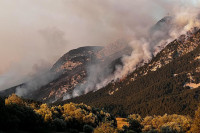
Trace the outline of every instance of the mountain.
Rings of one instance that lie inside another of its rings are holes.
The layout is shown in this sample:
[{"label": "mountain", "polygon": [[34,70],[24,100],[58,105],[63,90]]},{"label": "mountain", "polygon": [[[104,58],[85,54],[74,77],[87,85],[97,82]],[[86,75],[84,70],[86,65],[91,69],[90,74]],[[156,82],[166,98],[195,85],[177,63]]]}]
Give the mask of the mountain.
[{"label": "mountain", "polygon": [[31,89],[35,87],[27,85],[32,84],[37,84],[38,79],[39,81],[44,79],[40,77],[38,77],[37,81],[33,83],[31,83],[32,81],[10,88],[0,92],[0,96],[8,96],[13,93],[16,93],[17,89],[26,88],[30,90],[26,95],[23,95],[24,98],[34,99],[35,100],[44,102],[51,103],[57,100],[58,99],[63,99],[64,96],[73,92],[74,89],[87,82],[88,75],[90,67],[94,65],[98,64],[98,67],[101,67],[99,73],[101,73],[105,70],[106,70],[108,75],[114,71],[115,71],[115,65],[120,65],[121,63],[120,58],[123,56],[121,55],[130,54],[132,50],[128,45],[128,43],[126,40],[120,39],[104,47],[96,46],[91,46],[81,47],[70,51],[62,56],[52,67],[47,74],[51,72],[50,76],[55,76],[55,78],[46,84],[43,85],[38,87],[37,89]]},{"label": "mountain", "polygon": [[89,46],[91,47],[83,47],[73,50],[70,51],[61,57],[53,66],[50,71],[54,72],[55,73],[59,73],[59,77],[47,84],[38,89],[29,95],[26,96],[26,97],[40,101],[48,102],[52,102],[58,98],[60,98],[66,93],[73,90],[78,84],[84,82],[85,78],[87,74],[86,69],[87,65],[93,63],[96,57],[95,54],[103,48],[101,47]]},{"label": "mountain", "polygon": [[101,108],[103,108],[116,115],[123,116],[132,113],[137,113],[143,116],[147,115],[164,114],[166,113],[171,114],[175,113],[180,114],[187,114],[193,115],[194,112],[191,110],[195,110],[197,106],[200,101],[200,78],[200,30],[195,29],[194,32],[188,32],[187,35],[183,35],[171,42],[154,57],[152,59],[150,62],[138,68],[130,74],[124,79],[117,82],[113,82],[101,89],[97,91],[93,92],[71,99],[64,101],[56,102],[59,103],[64,103],[73,102],[78,103],[82,102],[86,104]]},{"label": "mountain", "polygon": [[[89,90],[82,90],[88,87],[95,88],[96,83],[100,82],[109,75],[115,73],[117,64],[123,67],[121,59],[124,55],[130,55],[132,51],[126,40],[121,39],[104,47],[92,46],[78,48],[70,51],[61,57],[52,67],[50,71],[52,73],[56,73],[57,76],[51,81],[46,84],[39,87],[35,90],[30,92],[26,95],[24,97],[47,103],[61,104],[70,103],[68,102],[83,103],[96,107],[103,108],[116,115],[123,116],[132,113],[140,113],[142,116],[167,113],[172,114],[174,113],[181,114],[193,115],[193,110],[195,110],[200,100],[199,96],[200,88],[200,66],[199,62],[200,58],[200,31],[195,27],[192,31],[188,31],[186,35],[182,35],[169,43],[163,43],[155,48],[153,52],[152,59],[145,63],[138,64],[135,70],[126,77],[116,82],[112,81],[106,86],[95,91]],[[164,38],[168,38],[170,31],[172,27],[171,22],[172,17],[167,16],[161,20],[152,27],[149,33],[154,39],[149,39],[150,45],[158,42]],[[18,86],[0,92],[0,96],[6,96],[16,92],[16,88],[26,86],[27,82]],[[82,92],[75,96],[82,95],[75,98],[68,97],[68,95],[74,95],[75,90]]]},{"label": "mountain", "polygon": [[[24,88],[30,90],[27,94],[20,95],[26,98],[30,98],[36,100],[50,103],[62,99],[65,95],[73,93],[74,89],[79,87],[82,84],[87,84],[86,82],[90,72],[91,66],[100,68],[99,72],[95,72],[95,77],[99,77],[104,78],[106,76],[115,71],[115,67],[118,63],[118,65],[122,65],[121,59],[123,55],[131,55],[132,49],[128,44],[128,40],[120,39],[104,47],[94,46],[83,47],[72,50],[62,56],[52,67],[50,71],[46,75],[48,76],[41,77],[37,77],[31,81],[27,83],[23,83],[0,92],[0,96],[8,96],[13,93],[15,93],[18,91],[15,89]],[[150,30],[149,35],[152,36],[156,36],[154,40],[149,40],[153,43],[157,43],[162,39],[168,37],[168,30],[169,32],[172,17],[168,16],[162,19],[155,24]],[[156,54],[165,47],[166,44],[157,47],[153,53]],[[40,80],[46,80],[46,78],[53,77],[49,80],[41,85],[37,85]],[[159,35],[156,34],[161,32],[165,34]],[[143,64],[138,64],[138,67],[142,65]],[[102,80],[97,78],[96,80]],[[32,86],[32,84],[35,85],[37,86]],[[102,72],[104,76],[102,77]],[[95,82],[97,81],[90,81]]]}]

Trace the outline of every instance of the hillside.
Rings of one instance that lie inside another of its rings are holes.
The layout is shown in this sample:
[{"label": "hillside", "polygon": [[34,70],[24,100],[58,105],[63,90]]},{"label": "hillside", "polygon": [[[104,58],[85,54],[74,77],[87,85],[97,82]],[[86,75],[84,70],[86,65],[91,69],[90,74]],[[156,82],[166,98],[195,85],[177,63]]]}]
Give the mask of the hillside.
[{"label": "hillside", "polygon": [[76,98],[61,102],[61,103],[65,103],[72,102],[78,103],[82,102],[86,104],[101,108],[102,107],[116,115],[123,116],[132,113],[137,113],[143,116],[147,115],[162,114],[166,113],[171,114],[175,113],[180,114],[188,114],[192,115],[195,113],[191,110],[195,110],[200,100],[199,94],[200,90],[200,82],[199,77],[200,73],[199,69],[200,65],[199,59],[200,53],[200,30],[193,32],[188,32],[187,35],[181,37],[175,40],[170,43],[161,51],[148,63],[141,67],[136,69],[135,71],[122,80],[117,82],[111,83],[105,87],[95,92],[91,92],[85,95]]},{"label": "hillside", "polygon": [[[56,102],[58,100],[66,99],[70,98],[73,94],[75,89],[80,90],[86,90],[86,88],[90,88],[92,91],[96,87],[95,85],[101,82],[106,78],[115,72],[117,65],[123,66],[121,59],[124,55],[130,55],[133,49],[128,45],[129,41],[124,39],[120,39],[103,47],[97,46],[90,46],[82,47],[75,49],[71,50],[62,56],[52,67],[48,72],[40,77],[37,77],[26,83],[21,84],[5,90],[0,92],[0,96],[8,96],[19,91],[23,93],[26,92],[25,94],[19,94],[21,96],[39,101],[50,103]],[[153,37],[155,40],[148,40],[152,43],[158,43],[161,39],[168,38],[168,32],[170,28],[171,17],[167,16],[162,19],[155,24],[150,30],[149,35],[152,36],[158,32],[166,33],[160,36]],[[166,46],[162,45],[157,47],[153,53],[155,55]],[[144,64],[142,63],[137,65],[139,67]],[[44,79],[45,83],[42,83]],[[83,94],[88,92],[82,92]],[[67,96],[70,95],[70,97]]]},{"label": "hillside", "polygon": [[[108,45],[104,47],[92,46],[78,48],[70,51],[61,57],[51,68],[50,72],[55,73],[57,76],[51,81],[44,85],[40,86],[35,90],[30,92],[26,95],[22,96],[25,98],[34,99],[34,100],[48,103],[63,104],[70,102],[83,103],[99,108],[103,108],[112,113],[118,116],[126,116],[131,113],[138,113],[143,116],[147,115],[162,114],[167,113],[188,114],[193,115],[198,103],[200,99],[199,96],[199,90],[200,84],[199,75],[200,71],[199,64],[200,30],[194,27],[193,31],[188,31],[186,35],[182,35],[170,43],[156,47],[153,52],[153,58],[147,63],[138,64],[136,69],[126,77],[116,82],[111,82],[106,86],[97,91],[88,93],[85,91],[86,85],[92,83],[91,88],[95,88],[96,83],[100,82],[109,75],[114,73],[116,69],[116,65],[120,65],[123,66],[121,59],[123,55],[127,55],[131,54],[132,48],[129,47],[127,41],[122,39]],[[168,16],[160,20],[151,29],[149,34],[153,36],[158,31],[167,31],[164,35],[166,38],[170,29],[170,23],[172,18]],[[27,88],[26,83],[25,83],[0,92],[0,96],[7,96],[13,93],[16,93],[16,88],[21,87]],[[69,99],[68,95],[73,95],[75,89],[81,92],[80,96],[75,98]],[[164,36],[157,36],[156,40],[150,40],[150,44],[160,40]]]},{"label": "hillside", "polygon": [[[50,103],[57,101],[59,99],[63,99],[67,94],[71,94],[75,88],[78,88],[82,84],[87,84],[88,75],[92,72],[90,72],[91,67],[98,67],[99,71],[95,73],[96,76],[102,74],[105,70],[106,72],[105,76],[110,74],[115,71],[115,65],[121,64],[120,58],[124,55],[130,54],[132,50],[128,45],[128,41],[121,39],[103,47],[97,46],[86,46],[71,50],[62,56],[52,67],[46,75],[42,75],[45,77],[37,77],[31,81],[5,90],[0,92],[0,96],[4,96],[3,97],[11,95],[12,93],[16,93],[18,89],[24,91],[21,89],[29,90],[27,94],[21,95],[25,98],[33,99],[39,101]],[[40,81],[47,80],[48,82],[44,84],[40,85]],[[49,76],[52,80],[48,80]],[[96,80],[101,80],[97,78]]]},{"label": "hillside", "polygon": [[87,75],[87,65],[90,64],[95,61],[95,53],[102,49],[102,47],[83,47],[81,48],[76,49],[70,51],[61,57],[53,66],[50,71],[52,71],[55,73],[60,73],[59,77],[38,89],[29,95],[25,96],[25,97],[33,99],[40,101],[51,102],[58,98],[59,98],[63,97],[66,93],[71,91],[80,83],[84,82],[85,79]]}]

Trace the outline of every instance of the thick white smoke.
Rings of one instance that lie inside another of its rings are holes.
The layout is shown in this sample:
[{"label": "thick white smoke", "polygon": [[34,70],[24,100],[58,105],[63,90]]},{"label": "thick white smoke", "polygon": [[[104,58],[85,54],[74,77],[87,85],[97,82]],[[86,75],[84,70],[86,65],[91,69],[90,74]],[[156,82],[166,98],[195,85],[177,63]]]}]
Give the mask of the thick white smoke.
[{"label": "thick white smoke", "polygon": [[[145,37],[138,40],[138,38],[132,38],[134,39],[130,42],[130,46],[132,46],[133,50],[131,56],[125,56],[122,60],[124,65],[122,69],[118,70],[119,71],[115,73],[115,80],[126,76],[135,69],[136,65],[137,65],[142,61],[146,61],[150,60],[153,54],[151,50],[151,49],[155,49],[158,46],[165,42],[164,44],[168,44],[171,41],[178,38],[180,36],[187,33],[188,31],[192,31],[194,27],[199,28],[200,28],[200,21],[199,17],[200,11],[199,9],[194,9],[190,7],[183,7],[185,8],[176,9],[176,11],[174,15],[173,14],[171,22],[169,23],[170,29],[169,31],[159,31],[159,35],[162,32],[168,32],[169,35],[168,38],[164,38],[160,40],[156,43],[150,45],[151,42]],[[151,38],[151,40],[154,40],[156,38]]]},{"label": "thick white smoke", "polygon": [[[63,31],[59,29],[55,28],[43,28],[45,29],[38,30],[36,35],[32,36],[31,35],[23,40],[19,37],[17,40],[13,39],[8,40],[4,42],[4,38],[2,43],[0,39],[0,41],[3,46],[0,50],[0,51],[4,50],[8,52],[4,55],[1,55],[2,53],[0,52],[0,58],[2,58],[2,63],[0,71],[1,71],[0,78],[0,90],[6,89],[22,83],[28,82],[42,73],[46,71],[48,71],[58,58],[62,56],[66,51],[68,44],[67,40],[65,39],[65,35]],[[6,70],[3,70],[3,67],[6,67]],[[29,37],[30,39],[31,37],[30,42],[29,41]],[[8,45],[5,44],[8,43]]]},{"label": "thick white smoke", "polygon": [[[48,0],[21,0],[17,1],[7,0],[0,0],[0,22],[1,20],[0,29],[0,57],[1,61],[0,72],[0,90],[2,90],[27,81],[31,79],[34,70],[32,68],[36,65],[41,66],[41,64],[46,64],[41,68],[49,69],[56,60],[70,49],[88,45],[105,45],[119,38],[128,37],[131,35],[133,30],[141,29],[139,24],[142,23],[147,26],[157,20],[154,20],[162,15],[156,13],[154,18],[152,14],[157,11],[158,6],[153,1],[149,2],[149,0],[134,0],[136,1],[128,0],[120,0],[116,2],[115,0],[91,0]],[[142,34],[143,30],[138,30],[138,34]],[[33,75],[40,73],[40,70]],[[140,9],[140,14],[136,13]],[[145,7],[141,9],[137,7]],[[46,62],[40,64],[39,62]]]},{"label": "thick white smoke", "polygon": [[[131,37],[132,39],[129,44],[133,49],[132,53],[129,57],[127,55],[122,58],[123,66],[116,66],[117,69],[113,75],[109,75],[105,78],[104,76],[104,79],[99,81],[100,82],[94,82],[94,80],[88,80],[87,83],[80,87],[76,88],[72,94],[73,95],[68,95],[63,99],[68,99],[73,97],[80,96],[79,95],[88,93],[90,91],[95,91],[103,87],[112,81],[116,81],[125,77],[130,73],[134,71],[135,70],[137,65],[141,65],[144,63],[149,61],[152,57],[154,55],[160,51],[158,51],[154,53],[158,46],[165,45],[169,43],[180,36],[180,35],[185,34],[189,31],[192,31],[194,27],[200,28],[200,17],[199,19],[200,10],[193,5],[192,6],[178,5],[174,4],[176,5],[173,10],[172,14],[164,19],[164,24],[158,25],[156,25],[161,27],[152,27],[154,28],[158,28],[153,31],[154,32],[147,33],[137,34],[137,29],[136,31],[132,30],[132,35]],[[89,75],[89,79],[94,79],[93,75]],[[148,31],[146,30],[140,29],[143,31]],[[142,23],[141,26],[142,28]],[[100,69],[95,69],[98,70]],[[96,75],[99,76],[101,75]]]},{"label": "thick white smoke", "polygon": [[[134,34],[133,31],[137,31],[137,35],[143,34],[147,28],[167,13],[165,11],[164,1],[162,4],[156,4],[159,2],[152,0],[120,0],[116,2],[115,0],[92,0],[66,0],[68,1],[60,0],[28,0],[30,1],[24,0],[15,1],[9,0],[0,0],[0,22],[1,20],[0,29],[0,57],[1,61],[0,72],[0,90],[2,90],[27,81],[35,77],[29,75],[40,73],[40,71],[35,72],[32,68],[36,65],[40,66],[46,70],[48,70],[56,60],[70,49],[87,45],[105,45],[120,38],[130,38]],[[45,63],[45,67],[40,65]],[[46,62],[40,64],[39,62]]]}]

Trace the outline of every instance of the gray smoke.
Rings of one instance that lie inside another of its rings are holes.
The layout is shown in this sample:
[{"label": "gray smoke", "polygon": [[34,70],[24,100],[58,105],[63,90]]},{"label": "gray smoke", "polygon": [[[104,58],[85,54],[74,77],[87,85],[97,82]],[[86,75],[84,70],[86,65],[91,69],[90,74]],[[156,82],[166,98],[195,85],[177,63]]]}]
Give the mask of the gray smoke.
[{"label": "gray smoke", "polygon": [[[138,0],[133,1],[131,0],[121,0],[116,2],[115,0],[93,0],[92,2],[89,0],[69,0],[65,1],[61,0],[47,0],[43,1],[35,0],[26,0],[16,1],[2,0],[0,3],[0,18],[1,22],[0,29],[0,57],[1,61],[0,72],[0,89],[2,90],[28,81],[41,71],[35,72],[32,68],[36,65],[41,66],[39,62],[45,62],[46,65],[41,67],[46,67],[47,71],[58,58],[71,49],[87,45],[105,45],[120,38],[131,38],[133,31],[138,31],[137,35],[145,33],[141,29],[141,22],[143,26],[145,26],[144,30],[162,16],[157,10],[160,6],[153,1],[145,0],[144,1]],[[138,14],[138,9],[141,12]],[[161,13],[165,15],[165,12]],[[137,8],[142,7],[144,8]]]},{"label": "gray smoke", "polygon": [[[118,74],[114,75],[125,75],[132,71],[136,63],[145,56],[145,58],[150,58],[150,54],[154,45],[154,43],[149,44],[149,38],[147,34],[150,27],[160,19],[169,13],[173,15],[179,12],[181,17],[177,17],[176,22],[181,23],[180,27],[184,27],[185,31],[189,29],[192,25],[199,25],[194,20],[185,20],[185,14],[186,14],[188,18],[194,18],[196,15],[189,15],[190,13],[195,14],[199,4],[199,0],[194,0],[190,1],[186,0],[120,0],[67,0],[42,0],[22,0],[18,1],[2,0],[0,3],[0,19],[1,23],[0,28],[0,57],[1,61],[0,72],[0,89],[2,90],[15,85],[29,81],[40,75],[41,71],[48,71],[58,58],[71,49],[87,45],[105,45],[120,38],[124,38],[131,41],[130,45],[134,50],[132,56],[127,56],[123,58],[124,67],[118,67]],[[88,80],[89,86],[98,86],[97,88],[106,85],[108,81],[122,77],[120,76],[115,76],[116,78],[102,74],[107,76],[106,80],[101,81],[89,77]],[[44,78],[44,83],[37,83],[38,81],[30,84],[28,88],[37,88],[45,83],[53,77],[51,75]],[[138,56],[139,60],[132,64],[126,65],[126,61],[132,62],[132,58],[137,58],[133,56]],[[175,38],[180,30],[170,32],[169,36]],[[161,42],[165,42],[166,38],[161,41],[162,37],[158,42],[156,38],[154,41],[157,45]],[[182,12],[179,7],[183,8],[186,13]],[[95,74],[90,76],[95,78]],[[99,70],[95,70],[100,74]],[[106,78],[102,76],[104,80]],[[90,92],[93,89],[89,89]],[[89,91],[84,91],[85,93]]]},{"label": "gray smoke", "polygon": [[[27,88],[27,92],[32,89],[35,90],[48,82],[56,77],[48,72],[55,61],[61,56],[65,53],[65,50],[68,43],[65,38],[64,35],[65,35],[63,31],[59,29],[55,28],[46,28],[39,31],[38,32],[39,37],[41,38],[43,42],[41,46],[37,46],[32,45],[29,47],[25,47],[26,52],[22,53],[22,54],[26,55],[22,57],[19,62],[16,62],[12,64],[13,66],[6,72],[0,75],[0,89],[6,89],[13,86],[23,83],[27,83],[28,85],[23,86],[24,90]],[[41,76],[41,80],[35,80]],[[25,92],[20,92],[21,94],[25,94]],[[39,81],[38,83],[35,81]]]},{"label": "gray smoke", "polygon": [[44,72],[44,71],[40,74],[39,74],[29,81],[28,81],[23,85],[20,86],[16,88],[16,94],[19,96],[23,96],[28,97],[26,96],[31,96],[31,93],[35,91],[41,87],[45,85],[50,82],[56,78],[57,78],[58,75],[54,73],[47,71],[49,72]]}]

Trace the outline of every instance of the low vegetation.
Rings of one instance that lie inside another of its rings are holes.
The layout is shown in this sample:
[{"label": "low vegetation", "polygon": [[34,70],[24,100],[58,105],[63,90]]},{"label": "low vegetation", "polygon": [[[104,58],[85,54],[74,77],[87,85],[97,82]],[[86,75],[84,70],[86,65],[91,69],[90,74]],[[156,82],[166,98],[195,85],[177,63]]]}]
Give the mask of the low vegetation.
[{"label": "low vegetation", "polygon": [[117,128],[121,130],[122,128],[123,130],[123,126],[129,126],[129,124],[126,118],[116,118],[117,122]]},{"label": "low vegetation", "polygon": [[48,106],[47,104],[43,104],[34,102],[30,102],[19,97],[13,94],[5,100],[1,99],[0,104],[0,131],[9,132],[23,131],[46,132],[52,131],[59,132],[64,132],[64,131],[77,133],[80,132],[88,132],[86,133],[92,132],[95,128],[100,126],[100,123],[105,123],[109,122],[109,124],[113,126],[114,130],[116,127],[116,121],[114,117],[108,113],[102,110],[88,106],[84,104],[75,104],[73,103],[65,104],[62,106]]},{"label": "low vegetation", "polygon": [[162,116],[158,115],[142,117],[138,114],[132,114],[125,118],[117,118],[117,120],[110,114],[102,110],[83,104],[68,103],[63,105],[53,106],[49,106],[46,104],[25,100],[21,98],[14,94],[13,94],[4,100],[0,98],[0,132],[26,132],[54,132],[62,132],[77,133],[81,132],[86,133],[200,133],[200,106],[195,112],[195,116],[193,117],[182,115],[173,114],[171,115],[166,114]]}]

